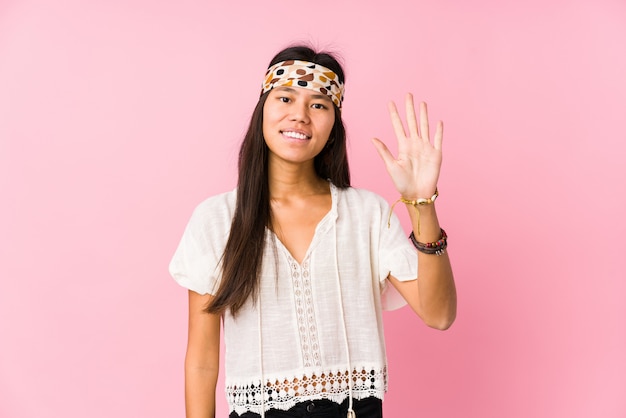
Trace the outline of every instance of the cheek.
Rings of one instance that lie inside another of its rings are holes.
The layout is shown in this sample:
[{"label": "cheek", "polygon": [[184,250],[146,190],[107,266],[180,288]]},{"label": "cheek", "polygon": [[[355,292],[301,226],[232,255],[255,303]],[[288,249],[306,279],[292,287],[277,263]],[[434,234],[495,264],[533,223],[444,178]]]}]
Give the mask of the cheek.
[{"label": "cheek", "polygon": [[262,129],[264,136],[267,136],[267,134],[272,123],[272,116],[271,118],[272,112],[268,109],[267,105],[266,105],[263,110],[263,114]]},{"label": "cheek", "polygon": [[325,127],[328,135],[329,137],[332,132],[333,126],[334,128],[335,119],[333,116],[331,119],[330,117]]},{"label": "cheek", "polygon": [[272,104],[266,102],[263,109],[263,127],[269,126],[279,121],[283,116],[279,109],[278,109]]}]

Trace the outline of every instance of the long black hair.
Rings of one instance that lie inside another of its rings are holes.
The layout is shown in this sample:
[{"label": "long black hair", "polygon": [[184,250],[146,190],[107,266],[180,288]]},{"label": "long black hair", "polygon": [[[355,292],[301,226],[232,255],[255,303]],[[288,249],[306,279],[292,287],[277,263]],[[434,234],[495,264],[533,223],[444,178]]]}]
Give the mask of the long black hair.
[{"label": "long black hair", "polygon": [[[269,92],[261,95],[252,115],[247,132],[240,147],[238,165],[238,181],[236,207],[231,226],[230,232],[222,259],[222,276],[220,285],[211,303],[207,306],[206,311],[210,313],[223,313],[227,308],[234,317],[250,297],[256,298],[259,286],[265,240],[266,228],[272,228],[268,173],[268,157],[269,151],[263,135],[263,108]],[[327,179],[339,188],[350,187],[350,177],[347,157],[346,136],[340,109],[334,105],[335,121],[325,148],[314,159],[314,166],[316,173],[320,178]],[[341,83],[345,83],[345,74],[337,59],[330,52],[318,52],[307,46],[298,45],[289,47],[276,54],[269,64],[268,68],[279,62],[290,60],[299,60],[311,62],[324,66],[336,73]]]}]

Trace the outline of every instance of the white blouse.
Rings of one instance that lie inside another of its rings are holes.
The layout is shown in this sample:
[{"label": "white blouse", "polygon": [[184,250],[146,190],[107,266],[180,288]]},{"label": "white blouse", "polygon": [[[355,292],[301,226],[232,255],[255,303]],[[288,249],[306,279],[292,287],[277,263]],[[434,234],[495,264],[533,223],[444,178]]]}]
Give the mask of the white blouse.
[{"label": "white blouse", "polygon": [[[389,274],[403,281],[415,279],[417,274],[417,255],[395,215],[391,215],[391,227],[387,225],[390,209],[386,201],[374,193],[357,188],[338,189],[331,184],[332,208],[317,226],[310,246],[300,265],[271,231],[267,231],[258,301],[248,302],[240,311],[236,319],[226,312],[223,318],[226,353],[226,392],[230,410],[241,414],[248,411],[259,413],[271,408],[287,410],[299,402],[324,398],[340,403],[348,397],[359,399],[372,396],[382,399],[387,387],[387,366],[383,330],[382,309],[396,309],[406,303],[386,279]],[[188,224],[170,265],[170,272],[179,284],[200,294],[215,294],[221,278],[220,261],[228,237],[236,202],[236,190],[207,199],[196,208]]]}]

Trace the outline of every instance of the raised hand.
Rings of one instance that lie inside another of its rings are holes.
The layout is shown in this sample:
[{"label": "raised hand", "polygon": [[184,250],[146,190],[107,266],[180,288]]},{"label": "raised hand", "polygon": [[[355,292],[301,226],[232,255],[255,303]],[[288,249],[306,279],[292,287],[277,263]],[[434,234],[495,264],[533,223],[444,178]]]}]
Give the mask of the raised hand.
[{"label": "raised hand", "polygon": [[406,117],[408,128],[408,136],[395,104],[391,101],[388,106],[391,120],[398,143],[398,157],[394,157],[385,144],[377,138],[373,138],[373,143],[384,162],[387,170],[397,190],[403,198],[412,200],[431,197],[436,190],[442,159],[443,122],[438,122],[433,142],[430,139],[427,106],[425,102],[420,102],[419,121],[415,111],[413,97],[410,93],[406,95]]}]

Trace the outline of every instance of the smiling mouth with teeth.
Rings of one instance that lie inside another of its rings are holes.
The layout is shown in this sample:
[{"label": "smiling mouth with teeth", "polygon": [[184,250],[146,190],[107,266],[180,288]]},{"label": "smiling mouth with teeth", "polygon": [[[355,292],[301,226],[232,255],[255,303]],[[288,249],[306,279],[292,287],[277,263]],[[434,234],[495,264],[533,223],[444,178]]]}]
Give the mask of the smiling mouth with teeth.
[{"label": "smiling mouth with teeth", "polygon": [[282,131],[281,133],[286,136],[291,138],[303,140],[306,139],[310,139],[310,137],[304,134],[296,132],[290,131]]}]

